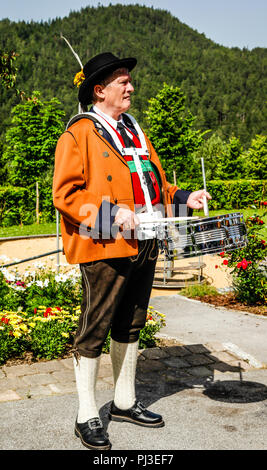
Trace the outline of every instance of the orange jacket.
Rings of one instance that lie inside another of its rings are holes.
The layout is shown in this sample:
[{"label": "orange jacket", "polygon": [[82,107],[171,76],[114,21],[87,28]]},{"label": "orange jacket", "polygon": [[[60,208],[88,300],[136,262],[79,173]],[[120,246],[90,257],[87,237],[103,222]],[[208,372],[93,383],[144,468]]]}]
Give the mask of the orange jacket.
[{"label": "orange jacket", "polygon": [[[114,238],[105,239],[91,237],[85,229],[95,227],[103,201],[119,206],[125,205],[134,212],[134,199],[130,171],[124,159],[101,134],[92,121],[82,118],[61,135],[56,148],[53,187],[53,201],[55,206],[61,214],[61,229],[64,251],[67,261],[71,264],[76,264],[110,258],[127,257],[137,255],[138,247],[136,239],[126,239],[118,232]],[[178,188],[168,183],[157,155],[151,143],[146,136],[149,157],[156,166],[161,178],[163,199],[166,210],[166,215],[172,215],[167,208],[167,204],[172,204],[173,196]]]}]

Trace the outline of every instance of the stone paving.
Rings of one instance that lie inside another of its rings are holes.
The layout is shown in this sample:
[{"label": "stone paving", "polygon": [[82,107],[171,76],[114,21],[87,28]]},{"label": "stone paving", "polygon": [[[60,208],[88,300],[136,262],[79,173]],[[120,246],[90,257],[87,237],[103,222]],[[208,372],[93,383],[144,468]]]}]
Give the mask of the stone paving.
[{"label": "stone paving", "polygon": [[[256,363],[251,357],[242,355],[232,347],[221,343],[191,344],[183,345],[174,340],[170,345],[152,348],[139,351],[136,378],[137,384],[148,384],[159,383],[163,386],[173,384],[189,386],[200,381],[214,380],[215,374],[231,373],[242,378],[242,372],[257,368],[265,368],[264,364]],[[0,402],[28,399],[51,395],[76,394],[76,388],[72,358],[37,362],[32,364],[3,366],[0,369]],[[102,354],[101,358],[96,390],[103,390],[113,389],[113,378],[110,354]]]}]

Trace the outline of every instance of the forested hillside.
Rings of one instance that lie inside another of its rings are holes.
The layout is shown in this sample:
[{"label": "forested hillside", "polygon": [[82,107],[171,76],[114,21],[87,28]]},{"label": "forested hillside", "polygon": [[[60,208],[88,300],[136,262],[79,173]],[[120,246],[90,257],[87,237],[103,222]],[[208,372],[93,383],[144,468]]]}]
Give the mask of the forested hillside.
[{"label": "forested hillside", "polygon": [[[56,97],[61,101],[66,115],[66,121],[77,112],[77,89],[73,84],[73,78],[79,70],[79,65],[64,41],[60,37],[60,32],[68,39],[84,63],[95,54],[108,50],[121,57],[136,56],[139,63],[132,73],[135,90],[131,111],[146,128],[147,124],[143,112],[147,107],[148,99],[154,96],[162,87],[164,83],[181,87],[186,96],[187,104],[193,115],[197,116],[195,123],[196,129],[217,131],[221,137],[228,138],[232,135],[237,135],[244,146],[249,146],[252,138],[257,134],[266,134],[267,126],[266,100],[267,94],[267,48],[258,48],[251,51],[220,46],[190,28],[166,11],[135,5],[117,5],[106,7],[88,7],[77,12],[73,12],[64,19],[55,18],[49,22],[39,23],[11,22],[7,19],[0,21],[0,46],[2,51],[16,51],[19,55],[16,64],[18,68],[17,85],[29,95],[34,90],[41,90],[43,100]],[[4,90],[1,86],[0,128],[1,140],[10,122],[10,113],[13,106],[19,102],[13,90]]]}]

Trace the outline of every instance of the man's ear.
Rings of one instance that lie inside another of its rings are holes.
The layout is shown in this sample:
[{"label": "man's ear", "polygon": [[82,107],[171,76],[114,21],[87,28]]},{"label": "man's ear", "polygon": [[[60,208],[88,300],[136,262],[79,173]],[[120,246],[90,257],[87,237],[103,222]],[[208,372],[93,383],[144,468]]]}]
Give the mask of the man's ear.
[{"label": "man's ear", "polygon": [[96,96],[101,99],[105,98],[104,97],[103,88],[104,87],[98,84],[97,83],[94,87],[94,92],[95,96]]}]

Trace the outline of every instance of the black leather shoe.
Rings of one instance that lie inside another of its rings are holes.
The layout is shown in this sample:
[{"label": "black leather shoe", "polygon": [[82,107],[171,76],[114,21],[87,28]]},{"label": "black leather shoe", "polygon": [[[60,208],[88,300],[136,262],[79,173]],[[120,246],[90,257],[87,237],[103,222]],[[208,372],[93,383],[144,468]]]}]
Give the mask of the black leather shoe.
[{"label": "black leather shoe", "polygon": [[75,422],[75,435],[81,439],[82,444],[86,447],[90,449],[97,450],[108,450],[111,448],[111,444],[108,438],[108,436],[105,432],[101,421],[98,417],[90,419],[84,423],[79,423]]},{"label": "black leather shoe", "polygon": [[140,401],[136,401],[132,408],[125,410],[118,409],[115,405],[113,401],[110,409],[109,417],[111,420],[123,422],[122,421],[130,422],[141,426],[152,427],[161,427],[165,425],[161,415],[152,412],[146,409]]}]

